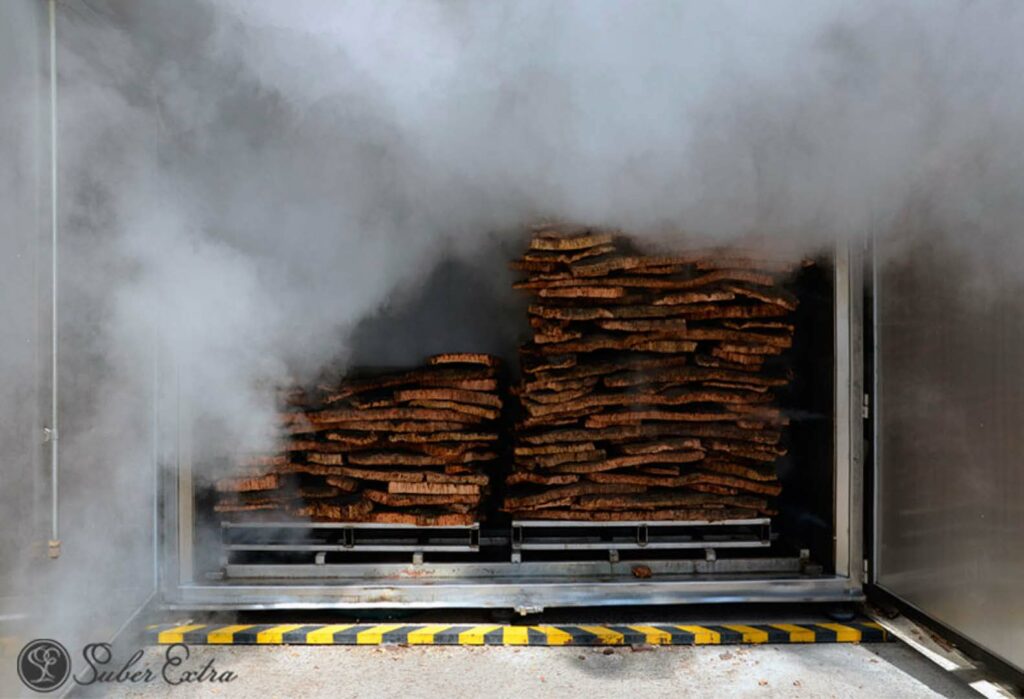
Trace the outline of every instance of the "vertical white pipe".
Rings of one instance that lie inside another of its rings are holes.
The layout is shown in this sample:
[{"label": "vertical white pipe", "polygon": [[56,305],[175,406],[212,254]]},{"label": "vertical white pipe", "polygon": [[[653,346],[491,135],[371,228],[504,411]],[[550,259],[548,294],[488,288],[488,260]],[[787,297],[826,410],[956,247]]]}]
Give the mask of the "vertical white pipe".
[{"label": "vertical white pipe", "polygon": [[56,0],[49,0],[48,9],[50,61],[50,133],[51,199],[51,294],[52,302],[51,333],[51,418],[50,435],[51,475],[51,538],[49,544],[49,554],[52,559],[60,556],[59,519],[59,393],[58,374],[59,322],[58,299],[58,241],[58,164],[57,141],[57,93]]},{"label": "vertical white pipe", "polygon": [[158,496],[161,485],[160,460],[160,355],[158,338],[154,335],[153,350],[152,399],[151,431],[152,447],[151,455],[153,471],[152,498],[152,536],[153,558],[153,584],[155,589],[159,584],[159,500]]}]

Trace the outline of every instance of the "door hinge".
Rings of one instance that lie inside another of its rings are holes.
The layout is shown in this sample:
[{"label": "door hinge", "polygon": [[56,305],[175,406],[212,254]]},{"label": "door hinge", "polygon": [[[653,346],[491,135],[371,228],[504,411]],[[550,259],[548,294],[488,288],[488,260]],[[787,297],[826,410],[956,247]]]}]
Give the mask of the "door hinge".
[{"label": "door hinge", "polygon": [[865,558],[863,561],[863,582],[870,582],[870,564],[869,559]]},{"label": "door hinge", "polygon": [[864,393],[862,397],[862,415],[863,419],[870,419],[870,396],[868,393]]}]

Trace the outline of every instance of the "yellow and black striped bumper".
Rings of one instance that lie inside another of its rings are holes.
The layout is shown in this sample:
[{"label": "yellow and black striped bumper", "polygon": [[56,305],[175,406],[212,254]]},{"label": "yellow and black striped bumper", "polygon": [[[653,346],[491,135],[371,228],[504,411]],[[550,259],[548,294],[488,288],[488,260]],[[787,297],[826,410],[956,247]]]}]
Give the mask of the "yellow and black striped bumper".
[{"label": "yellow and black striped bumper", "polygon": [[889,640],[887,634],[878,624],[867,621],[850,622],[698,625],[656,624],[607,625],[538,625],[534,626],[443,624],[338,624],[218,625],[157,625],[148,628],[148,642],[158,644],[186,643],[192,645],[216,644],[245,645],[306,644],[351,645],[405,644],[409,645],[604,646],[649,644],[656,645],[720,645],[724,644],[881,642]]}]

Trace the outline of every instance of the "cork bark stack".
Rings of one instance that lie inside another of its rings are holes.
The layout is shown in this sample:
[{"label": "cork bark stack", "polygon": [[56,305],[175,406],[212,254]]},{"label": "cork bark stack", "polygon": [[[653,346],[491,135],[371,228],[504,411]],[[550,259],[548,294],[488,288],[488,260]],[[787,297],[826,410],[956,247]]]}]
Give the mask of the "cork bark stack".
[{"label": "cork bark stack", "polygon": [[787,385],[791,377],[784,361],[795,331],[791,316],[799,302],[784,286],[800,262],[748,250],[724,249],[683,251],[667,255],[639,254],[624,236],[584,227],[542,226],[535,229],[528,251],[512,265],[527,276],[515,286],[534,296],[528,312],[533,338],[519,350],[524,380],[514,389],[523,410],[513,436],[514,466],[507,480],[503,509],[519,519],[603,521],[652,520],[723,520],[774,514],[773,500],[781,491],[774,463],[785,454],[784,435],[788,420],[776,403],[775,391]]},{"label": "cork bark stack", "polygon": [[422,526],[460,526],[479,522],[482,501],[489,491],[494,460],[499,456],[500,432],[498,426],[503,404],[499,390],[498,359],[489,355],[461,353],[431,356],[426,367],[348,380],[307,393],[291,393],[281,417],[285,437],[275,453],[247,456],[238,463],[250,472],[222,479],[215,484],[220,498],[214,509],[230,517],[252,517],[251,512],[270,519],[295,518],[315,521],[392,523]]}]

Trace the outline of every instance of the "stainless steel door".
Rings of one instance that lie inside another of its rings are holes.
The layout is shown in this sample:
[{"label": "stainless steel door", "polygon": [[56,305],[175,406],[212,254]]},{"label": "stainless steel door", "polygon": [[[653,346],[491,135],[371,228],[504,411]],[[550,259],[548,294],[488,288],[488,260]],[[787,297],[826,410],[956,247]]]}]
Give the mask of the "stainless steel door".
[{"label": "stainless steel door", "polygon": [[999,272],[998,265],[978,263],[951,242],[930,238],[895,252],[892,245],[881,245],[876,253],[877,387],[877,451],[874,579],[881,587],[1013,665],[1024,668],[1024,448],[1024,295],[1019,276]]}]

